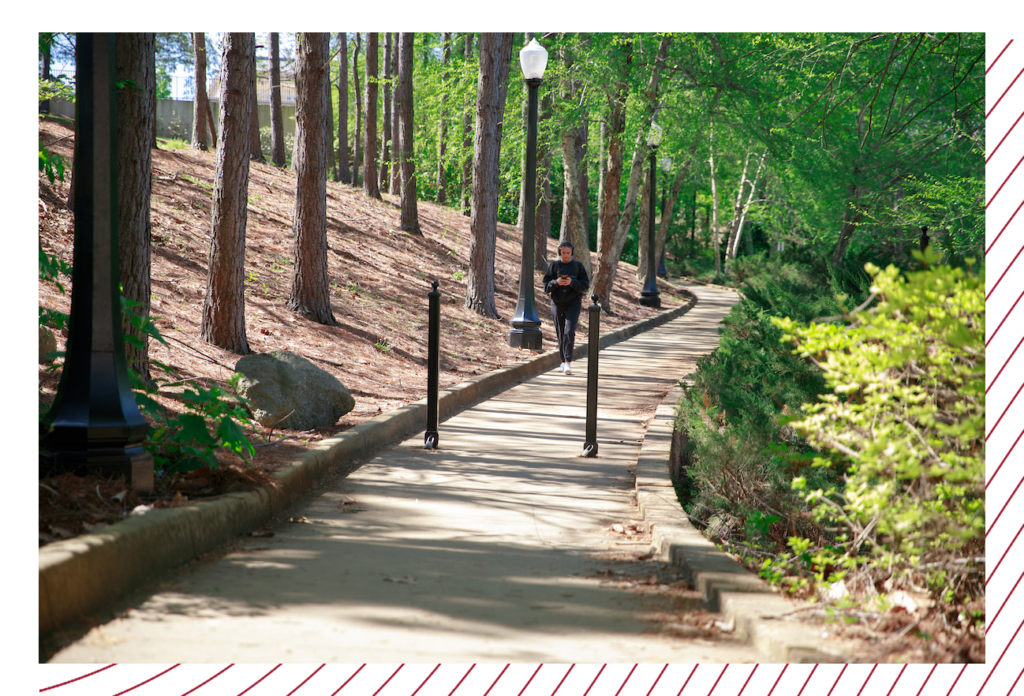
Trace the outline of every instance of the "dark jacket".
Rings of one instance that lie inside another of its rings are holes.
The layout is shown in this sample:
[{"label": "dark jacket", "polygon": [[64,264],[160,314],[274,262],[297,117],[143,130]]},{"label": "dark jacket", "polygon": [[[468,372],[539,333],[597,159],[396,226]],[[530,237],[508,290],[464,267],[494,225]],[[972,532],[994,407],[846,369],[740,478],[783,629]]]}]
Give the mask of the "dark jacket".
[{"label": "dark jacket", "polygon": [[[557,304],[567,304],[578,300],[584,296],[589,288],[589,280],[584,265],[572,258],[568,264],[563,264],[559,259],[550,263],[543,279],[544,291],[550,295],[553,302]],[[571,280],[571,284],[567,286],[559,286],[556,281],[563,274],[568,275]]]}]

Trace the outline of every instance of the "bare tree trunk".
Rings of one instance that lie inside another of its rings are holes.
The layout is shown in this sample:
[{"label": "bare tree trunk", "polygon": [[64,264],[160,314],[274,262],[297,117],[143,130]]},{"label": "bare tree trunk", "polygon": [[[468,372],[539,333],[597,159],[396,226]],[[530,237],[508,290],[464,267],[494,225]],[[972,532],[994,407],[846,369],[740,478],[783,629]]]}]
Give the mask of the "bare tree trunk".
[{"label": "bare tree trunk", "polygon": [[[472,110],[464,104],[463,129],[463,144],[464,156],[462,168],[461,187],[462,191],[461,206],[463,214],[469,216],[471,212],[472,169],[474,156],[473,148],[473,137],[471,127]],[[467,62],[473,58],[473,37],[472,33],[465,33],[464,38],[464,57]]]},{"label": "bare tree trunk", "polygon": [[244,272],[248,182],[253,111],[251,107],[255,85],[255,35],[251,33],[229,33],[224,35],[220,100],[220,121],[221,145],[217,150],[216,171],[212,201],[212,230],[207,279],[200,334],[203,340],[242,355],[249,354],[245,327]]},{"label": "bare tree trunk", "polygon": [[[390,144],[391,140],[391,131],[390,124],[392,120],[392,95],[395,90],[393,82],[394,78],[392,71],[392,32],[385,32],[384,70],[383,93],[383,112],[381,134],[379,191],[385,191],[389,190],[392,155]],[[396,44],[394,51],[399,50]]]},{"label": "bare tree trunk", "polygon": [[349,161],[348,132],[348,84],[347,33],[338,33],[339,49],[339,68],[338,87],[339,101],[338,142],[339,146],[338,163],[335,180],[348,184],[352,179]]},{"label": "bare tree trunk", "polygon": [[[615,224],[613,239],[608,241],[607,237],[612,227],[604,226],[602,244],[606,247],[599,258],[592,285],[592,292],[599,294],[602,307],[607,313],[611,313],[610,294],[618,268],[618,262],[635,212],[638,193],[648,150],[645,140],[646,128],[641,128],[637,133],[631,162],[626,202]],[[652,122],[657,108],[657,90],[661,68],[664,66],[667,55],[669,36],[664,36],[661,40],[653,68],[645,90],[646,112],[646,124]],[[608,187],[612,185],[611,169],[608,175]],[[617,185],[614,190],[618,191]]]},{"label": "bare tree trunk", "polygon": [[[734,215],[735,219],[730,242],[730,246],[727,252],[727,263],[725,271],[727,276],[732,262],[737,257],[740,240],[742,236],[743,228],[747,214],[751,205],[764,163],[766,152],[764,152],[760,158],[757,169],[752,180],[747,181],[750,187],[745,203],[741,201],[739,195],[737,201],[738,205]],[[739,194],[742,195],[742,182]]]},{"label": "bare tree trunk", "polygon": [[211,147],[216,148],[217,146],[217,131],[215,125],[215,119],[213,115],[211,101],[207,98],[206,107],[207,121],[208,123]]},{"label": "bare tree trunk", "polygon": [[400,119],[399,140],[397,151],[402,180],[401,199],[401,222],[400,229],[422,236],[418,222],[415,169],[415,164],[412,157],[413,153],[414,111],[412,81],[413,71],[414,33],[401,33],[398,44],[399,58],[398,83],[395,97],[395,105]]},{"label": "bare tree trunk", "polygon": [[719,248],[718,215],[718,198],[715,169],[714,161],[713,138],[713,123],[709,131],[709,157],[712,197],[711,235],[713,244],[713,250],[715,259],[716,279],[716,283],[720,278],[722,273],[720,252]]},{"label": "bare tree trunk", "polygon": [[[551,154],[547,139],[539,139],[538,146],[538,158],[537,185],[538,199],[535,220],[535,243],[534,266],[535,270],[545,271],[548,265],[547,254],[548,241],[551,235],[551,206],[552,202],[551,183]],[[551,91],[548,91],[542,99],[538,125],[551,117],[552,105]]]},{"label": "bare tree trunk", "polygon": [[575,137],[576,125],[562,132],[561,143],[564,188],[561,241],[570,241],[575,249],[575,258],[581,262],[587,271],[588,277],[592,276],[592,271],[587,232],[584,227],[584,218],[575,151]]},{"label": "bare tree trunk", "polygon": [[271,94],[271,162],[276,166],[281,167],[285,166],[286,160],[281,94],[280,67],[279,33],[270,33],[270,72]]},{"label": "bare tree trunk", "polygon": [[206,125],[208,108],[206,86],[206,56],[205,33],[192,33],[195,62],[195,93],[193,101],[193,128],[191,145],[193,149],[207,150]]},{"label": "bare tree trunk", "polygon": [[[151,190],[151,145],[153,124],[155,119],[155,37],[153,33],[117,33],[116,38],[117,80],[133,80],[135,88],[117,90],[118,151],[117,155],[119,268],[122,291],[126,299],[140,304],[130,310],[139,316],[148,317],[150,313],[151,285],[151,227],[150,212]],[[148,337],[129,324],[123,323],[127,364],[148,381],[150,377]]]},{"label": "bare tree trunk", "polygon": [[498,319],[494,297],[494,261],[496,236],[498,192],[496,187],[497,177],[498,125],[500,114],[498,103],[503,34],[483,33],[480,38],[480,62],[478,80],[472,180],[471,225],[469,268],[465,306],[484,316]]},{"label": "bare tree trunk", "polygon": [[353,169],[352,184],[355,188],[359,186],[359,170],[361,159],[361,153],[362,99],[360,87],[358,61],[358,57],[361,46],[361,35],[357,32],[355,36],[356,43],[353,54],[353,75],[354,97],[356,101],[356,127],[354,140],[353,157]]},{"label": "bare tree trunk", "polygon": [[442,64],[441,87],[441,99],[439,121],[438,146],[438,161],[436,183],[436,201],[440,204],[446,203],[447,195],[447,185],[445,167],[445,163],[447,131],[447,92],[449,75],[448,68],[451,58],[451,32],[444,32],[442,40]]},{"label": "bare tree trunk", "polygon": [[[695,139],[689,150],[687,158],[681,165],[677,165],[675,177],[666,197],[659,226],[657,230],[656,249],[656,258],[663,259],[665,254],[667,232],[671,222],[675,205],[683,185],[688,177],[692,161],[698,147],[698,140]],[[683,233],[685,241],[685,229]]]},{"label": "bare tree trunk", "polygon": [[[257,93],[258,76],[256,65],[255,48],[252,53],[253,67],[251,72],[253,84],[251,90],[251,107],[252,113],[250,127],[250,145],[251,149],[250,156],[251,160],[260,163],[265,163],[266,161],[262,152],[260,136],[258,94]],[[253,46],[255,46],[255,34],[253,34]],[[223,138],[223,126],[220,129]],[[224,101],[221,101],[223,111]]]},{"label": "bare tree trunk", "polygon": [[363,167],[364,173],[362,190],[364,195],[381,200],[379,186],[376,158],[377,120],[377,106],[379,88],[378,83],[378,33],[367,33],[365,60],[365,129]]},{"label": "bare tree trunk", "polygon": [[[401,173],[396,154],[394,150],[400,139],[400,130],[399,115],[393,106],[390,123],[385,123],[383,127],[390,128],[392,147],[390,172],[388,186],[388,192],[394,195],[401,194]],[[397,75],[399,71],[398,54],[399,33],[393,33],[392,40],[394,47],[391,58],[391,75]]]},{"label": "bare tree trunk", "polygon": [[328,79],[325,71],[320,70],[328,58],[328,33],[303,33],[297,37],[296,46],[296,144],[293,158],[296,174],[296,189],[293,220],[293,232],[295,239],[294,270],[288,308],[321,324],[337,325],[331,308],[327,258],[326,219],[326,146],[323,124],[326,110],[324,82]]},{"label": "bare tree trunk", "polygon": [[327,147],[327,165],[328,171],[332,173],[332,179],[336,171],[336,163],[334,143],[333,97],[330,73],[330,62],[325,69],[328,74],[328,79],[325,86],[326,94],[325,98],[327,107],[325,136]]}]

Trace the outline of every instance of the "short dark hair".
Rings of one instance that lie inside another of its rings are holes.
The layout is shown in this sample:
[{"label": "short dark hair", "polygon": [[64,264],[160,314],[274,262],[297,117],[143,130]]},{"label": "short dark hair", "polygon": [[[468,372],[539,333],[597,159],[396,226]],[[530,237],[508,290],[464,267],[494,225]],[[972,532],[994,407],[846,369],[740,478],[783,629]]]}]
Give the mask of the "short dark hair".
[{"label": "short dark hair", "polygon": [[572,243],[568,241],[564,241],[559,244],[558,248],[559,252],[561,248],[565,247],[569,247],[571,251],[575,252],[574,251],[574,247]]}]

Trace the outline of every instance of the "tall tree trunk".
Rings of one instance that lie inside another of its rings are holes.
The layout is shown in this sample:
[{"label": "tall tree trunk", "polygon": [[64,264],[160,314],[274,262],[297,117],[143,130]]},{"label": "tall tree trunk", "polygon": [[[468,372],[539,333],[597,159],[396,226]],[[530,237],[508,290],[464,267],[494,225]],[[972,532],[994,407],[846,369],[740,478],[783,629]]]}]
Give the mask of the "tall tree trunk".
[{"label": "tall tree trunk", "polygon": [[279,39],[279,33],[270,33],[270,73],[271,95],[271,161],[275,166],[284,167],[286,159],[281,93]]},{"label": "tall tree trunk", "polygon": [[608,132],[607,121],[601,120],[599,127],[599,154],[598,161],[597,224],[597,247],[599,250],[603,232],[603,227],[602,202],[604,198],[605,182],[606,176],[605,163],[607,160],[607,138]]},{"label": "tall tree trunk", "polygon": [[[116,38],[116,72],[118,80],[133,80],[135,88],[126,87],[117,90],[118,158],[118,218],[120,283],[124,297],[140,305],[130,310],[141,317],[149,317],[151,292],[151,227],[150,212],[151,190],[151,141],[154,118],[155,70],[155,37],[153,33],[117,33]],[[124,329],[127,364],[148,381],[150,377],[148,337],[125,322]]]},{"label": "tall tree trunk", "polygon": [[251,33],[227,33],[224,38],[221,64],[220,121],[221,144],[217,151],[215,180],[212,198],[212,230],[206,289],[200,331],[203,340],[242,355],[250,353],[245,330],[244,272],[249,162],[252,155],[250,137],[254,112],[251,108],[255,86],[255,35]]},{"label": "tall tree trunk", "polygon": [[213,115],[211,102],[207,97],[206,108],[207,120],[209,131],[211,147],[216,148],[217,146],[217,131],[215,125],[215,119]]},{"label": "tall tree trunk", "polygon": [[[550,147],[547,138],[538,138],[538,162],[536,190],[538,194],[537,208],[535,218],[535,243],[534,266],[535,270],[545,271],[548,265],[547,254],[548,241],[551,236],[551,214],[552,210],[551,173],[552,164]],[[551,118],[552,108],[552,96],[549,89],[541,99],[540,112],[538,118],[538,131],[541,132],[540,124]]]},{"label": "tall tree trunk", "polygon": [[[464,155],[462,167],[461,188],[461,207],[463,214],[469,216],[471,212],[472,169],[474,156],[473,148],[473,134],[471,129],[472,109],[468,105],[464,105],[463,120],[463,149]],[[468,62],[473,58],[473,35],[467,32],[464,36],[464,59]]]},{"label": "tall tree trunk", "polygon": [[[41,79],[45,81],[50,81],[51,45],[54,34],[49,34],[50,40],[45,42],[40,52],[42,64],[41,69]],[[39,114],[50,114],[50,102],[48,99],[39,102]]]},{"label": "tall tree trunk", "polygon": [[480,60],[476,101],[476,113],[473,158],[469,268],[465,306],[484,316],[498,319],[494,297],[494,262],[496,238],[498,192],[497,183],[498,122],[500,118],[499,95],[503,34],[483,33],[480,37]]},{"label": "tall tree trunk", "polygon": [[583,205],[579,185],[579,175],[576,159],[575,140],[577,127],[573,126],[562,132],[561,141],[564,186],[561,241],[570,241],[575,249],[575,258],[583,264],[590,278],[592,271],[587,232],[584,227]]},{"label": "tall tree trunk", "polygon": [[713,136],[713,123],[709,130],[709,158],[712,198],[711,237],[712,237],[716,274],[715,281],[718,282],[722,273],[719,245],[718,216],[718,197],[714,159]]},{"label": "tall tree trunk", "polygon": [[[743,232],[743,228],[759,179],[767,152],[763,152],[760,158],[757,169],[753,178],[746,181],[750,188],[745,202],[741,201],[743,186],[741,181],[740,194],[737,198],[737,207],[734,213],[734,222],[730,240],[730,245],[727,251],[727,264],[724,273],[728,276],[732,261],[737,257],[740,240]],[[745,165],[744,176],[746,171]]]},{"label": "tall tree trunk", "polygon": [[[392,72],[392,33],[387,31],[384,35],[385,39],[383,95],[383,112],[381,134],[380,163],[380,172],[379,191],[385,191],[389,190],[392,154],[389,145],[391,141],[391,131],[390,124],[392,120],[392,95],[395,89],[393,82],[394,76]],[[396,45],[394,50],[399,50]]]},{"label": "tall tree trunk", "polygon": [[335,180],[346,184],[351,183],[351,173],[349,159],[348,134],[348,84],[347,33],[338,33],[339,51],[338,57],[339,61],[338,92],[339,100],[338,137],[339,154]]},{"label": "tall tree trunk", "polygon": [[[696,138],[689,149],[687,158],[681,165],[677,165],[675,176],[665,200],[665,204],[662,210],[662,217],[657,230],[656,249],[656,258],[664,259],[668,229],[672,219],[675,205],[682,187],[689,175],[692,161],[698,147],[698,142]],[[685,239],[685,229],[683,233]]]},{"label": "tall tree trunk", "polygon": [[[607,127],[607,154],[602,159],[601,168],[603,176],[603,183],[598,203],[598,212],[597,269],[591,291],[600,295],[601,306],[607,312],[611,311],[610,299],[611,285],[613,278],[612,267],[617,265],[621,249],[617,244],[617,231],[620,213],[619,208],[624,153],[622,140],[624,135],[626,115],[627,82],[624,75],[617,80],[614,93],[609,94],[609,111]],[[624,69],[628,69],[632,61],[632,56],[627,43]],[[633,184],[631,170],[630,189]]]},{"label": "tall tree trunk", "polygon": [[362,111],[362,95],[360,87],[358,61],[358,57],[361,46],[361,35],[357,32],[355,35],[355,46],[353,54],[353,75],[354,97],[356,101],[356,128],[354,136],[352,186],[359,187],[359,169],[361,161]]},{"label": "tall tree trunk", "polygon": [[398,44],[399,62],[398,79],[394,107],[398,113],[400,123],[399,138],[396,149],[401,176],[401,229],[417,235],[422,235],[419,227],[417,205],[415,167],[413,157],[414,112],[412,79],[413,75],[414,33],[400,33]]},{"label": "tall tree trunk", "polygon": [[[260,137],[259,112],[258,96],[257,92],[258,74],[256,67],[255,49],[254,47],[252,55],[253,65],[251,73],[253,83],[251,91],[251,105],[252,113],[250,127],[250,143],[251,149],[250,156],[251,160],[260,163],[265,163],[266,161],[262,152]],[[253,46],[255,47],[255,34],[253,34]],[[223,125],[220,129],[223,139]],[[222,110],[224,102],[221,100]]]},{"label": "tall tree trunk", "polygon": [[446,203],[447,195],[447,185],[445,167],[446,144],[447,134],[447,94],[449,75],[448,69],[451,59],[451,32],[445,32],[442,36],[442,61],[441,94],[438,139],[438,161],[436,181],[436,202],[440,204]]},{"label": "tall tree trunk", "polygon": [[288,308],[321,324],[336,325],[330,303],[326,229],[326,145],[323,125],[326,109],[324,82],[328,79],[325,71],[320,70],[328,58],[328,33],[304,33],[296,37],[296,143],[293,157],[296,174],[296,189],[293,220],[293,232],[295,239],[294,270]]},{"label": "tall tree trunk", "polygon": [[365,118],[363,148],[363,193],[369,197],[381,199],[377,171],[376,155],[377,143],[377,105],[379,88],[378,83],[378,33],[367,33],[365,56],[365,106],[364,110]]},{"label": "tall tree trunk", "polygon": [[325,137],[327,145],[327,163],[328,171],[332,173],[332,179],[336,170],[336,164],[334,142],[334,132],[332,84],[330,74],[330,63],[325,69],[328,74],[328,79],[326,83],[326,96],[327,112]]},{"label": "tall tree trunk", "polygon": [[[865,212],[853,212],[852,203],[858,199],[862,193],[862,187],[851,183],[849,187],[849,197],[847,206],[844,210],[840,233],[832,254],[832,265],[836,267],[840,266],[858,225],[865,216]],[[854,167],[854,175],[860,174],[859,168]]]},{"label": "tall tree trunk", "polygon": [[[385,123],[383,127],[390,128],[391,133],[392,151],[388,190],[393,196],[401,193],[401,171],[394,150],[400,138],[400,131],[399,115],[393,105],[390,124]],[[399,71],[398,59],[399,57],[397,48],[400,38],[398,33],[394,33],[392,42],[395,47],[392,53],[391,73],[396,76]]]},{"label": "tall tree trunk", "polygon": [[191,148],[207,151],[206,125],[208,108],[206,86],[206,56],[205,33],[192,33],[195,62],[195,93],[193,101],[193,126]]},{"label": "tall tree trunk", "polygon": [[[638,130],[632,157],[625,204],[613,227],[605,226],[603,230],[602,248],[592,286],[592,292],[600,295],[601,306],[607,313],[611,314],[610,295],[618,268],[618,262],[635,213],[638,193],[648,150],[645,140],[646,127]],[[645,122],[649,127],[657,109],[657,89],[661,70],[666,61],[669,39],[667,35],[660,40],[659,50],[649,79],[645,89],[646,115]],[[612,188],[611,169],[608,175],[608,187]],[[613,228],[614,232],[612,239],[607,239]],[[610,139],[610,152],[612,146]],[[617,185],[614,190],[618,191]]]},{"label": "tall tree trunk", "polygon": [[653,194],[651,189],[652,185],[649,164],[645,169],[641,185],[641,190],[639,198],[637,229],[638,230],[637,267],[636,277],[640,287],[646,287],[647,256],[650,219],[650,207],[649,202]]}]

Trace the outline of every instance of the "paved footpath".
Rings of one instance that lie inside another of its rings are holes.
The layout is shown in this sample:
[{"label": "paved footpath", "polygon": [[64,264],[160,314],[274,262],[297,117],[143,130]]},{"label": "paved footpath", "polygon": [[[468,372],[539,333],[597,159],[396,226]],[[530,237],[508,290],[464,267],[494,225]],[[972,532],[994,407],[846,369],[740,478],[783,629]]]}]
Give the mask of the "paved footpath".
[{"label": "paved footpath", "polygon": [[133,594],[118,607],[118,615],[55,655],[51,662],[89,663],[366,662],[666,663],[759,662],[762,656],[746,644],[686,639],[659,634],[642,615],[653,610],[651,597],[600,581],[601,553],[626,548],[608,526],[638,517],[631,472],[648,421],[667,390],[693,370],[696,358],[712,350],[718,342],[717,326],[737,297],[731,291],[693,286],[699,302],[684,316],[600,352],[598,458],[580,458],[585,435],[586,359],[574,363],[571,377],[554,372],[539,375],[440,424],[440,450],[424,451],[422,433],[382,451],[349,476],[329,479],[285,514],[306,521],[277,523],[272,538],[244,537],[229,550],[170,574],[156,589]]}]

